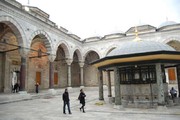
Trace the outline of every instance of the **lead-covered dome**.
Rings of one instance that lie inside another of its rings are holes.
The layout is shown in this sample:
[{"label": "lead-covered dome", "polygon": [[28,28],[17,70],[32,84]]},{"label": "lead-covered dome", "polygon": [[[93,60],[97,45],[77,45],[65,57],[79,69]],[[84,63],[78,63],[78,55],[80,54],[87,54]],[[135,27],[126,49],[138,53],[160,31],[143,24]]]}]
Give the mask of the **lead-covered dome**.
[{"label": "lead-covered dome", "polygon": [[178,24],[176,22],[172,21],[166,21],[162,23],[161,23],[158,28],[159,28],[171,25]]},{"label": "lead-covered dome", "polygon": [[107,56],[112,56],[127,55],[132,54],[145,53],[149,52],[162,51],[176,51],[175,49],[168,45],[163,43],[151,41],[144,41],[140,40],[142,41],[132,41],[124,43],[124,44],[117,48],[111,51]]}]

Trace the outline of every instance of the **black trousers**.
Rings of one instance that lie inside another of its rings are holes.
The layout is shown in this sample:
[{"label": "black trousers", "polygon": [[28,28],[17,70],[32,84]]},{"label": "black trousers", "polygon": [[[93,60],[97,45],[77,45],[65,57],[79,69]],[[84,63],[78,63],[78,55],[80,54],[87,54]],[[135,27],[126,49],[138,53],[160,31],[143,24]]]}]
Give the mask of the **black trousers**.
[{"label": "black trousers", "polygon": [[80,103],[83,105],[79,108],[83,110],[83,112],[85,112],[84,109],[85,103]]},{"label": "black trousers", "polygon": [[172,98],[176,98],[177,97],[177,93],[173,93],[175,94],[171,94]]},{"label": "black trousers", "polygon": [[66,101],[64,101],[63,109],[63,113],[66,113],[66,106],[67,104],[69,115],[71,113],[69,100],[68,102]]}]

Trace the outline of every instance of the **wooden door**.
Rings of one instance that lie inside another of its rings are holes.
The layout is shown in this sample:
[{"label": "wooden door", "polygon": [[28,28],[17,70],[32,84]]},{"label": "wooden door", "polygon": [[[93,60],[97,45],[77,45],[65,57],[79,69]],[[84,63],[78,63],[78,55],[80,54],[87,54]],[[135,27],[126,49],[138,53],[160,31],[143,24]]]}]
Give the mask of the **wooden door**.
[{"label": "wooden door", "polygon": [[176,73],[174,68],[169,68],[168,71],[169,80],[172,81],[172,80],[176,80]]},{"label": "wooden door", "polygon": [[39,83],[40,86],[41,83],[41,72],[36,72],[36,83]]},{"label": "wooden door", "polygon": [[54,85],[58,85],[58,73],[56,71],[54,74]]}]

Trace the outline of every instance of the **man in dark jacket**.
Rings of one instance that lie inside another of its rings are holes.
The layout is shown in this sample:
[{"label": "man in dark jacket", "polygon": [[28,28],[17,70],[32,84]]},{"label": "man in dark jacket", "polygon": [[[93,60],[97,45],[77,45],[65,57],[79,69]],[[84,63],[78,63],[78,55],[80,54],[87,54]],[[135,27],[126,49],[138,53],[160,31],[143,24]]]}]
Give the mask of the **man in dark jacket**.
[{"label": "man in dark jacket", "polygon": [[66,106],[67,104],[69,114],[72,114],[70,109],[70,105],[69,100],[70,102],[68,90],[66,89],[65,88],[65,93],[64,91],[62,98],[63,96],[63,103],[64,101],[63,109],[63,113],[66,114],[65,108],[66,110]]},{"label": "man in dark jacket", "polygon": [[83,105],[80,107],[80,112],[82,108],[83,112],[84,113],[85,113],[84,109],[85,103],[85,98],[86,96],[84,92],[83,93],[83,89],[81,89],[80,92],[78,99],[81,101],[79,102]]}]

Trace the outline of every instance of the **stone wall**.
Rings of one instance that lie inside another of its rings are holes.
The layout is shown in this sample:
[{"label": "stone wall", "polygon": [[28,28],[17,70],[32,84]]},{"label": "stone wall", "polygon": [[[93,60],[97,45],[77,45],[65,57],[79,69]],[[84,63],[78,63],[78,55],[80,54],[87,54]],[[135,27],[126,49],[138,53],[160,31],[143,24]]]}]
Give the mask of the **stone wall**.
[{"label": "stone wall", "polygon": [[[129,107],[127,106],[131,105],[131,107],[150,107],[150,105],[155,104],[157,105],[158,99],[158,89],[157,84],[131,84],[127,85],[121,85],[120,88],[121,86],[121,91],[122,103],[124,107]],[[168,91],[167,88],[168,90],[168,86],[165,82],[164,85],[164,91]],[[164,92],[165,96],[165,101],[169,100],[168,99],[168,93],[166,92]]]},{"label": "stone wall", "polygon": [[81,72],[80,74],[80,68],[78,63],[74,62],[71,64],[71,77],[72,83],[72,87],[79,87],[81,85],[80,80],[81,80],[80,76]]},{"label": "stone wall", "polygon": [[65,61],[62,61],[58,62],[59,67],[58,68],[58,83],[59,87],[63,88],[61,87],[67,87],[68,83],[67,80],[68,82],[67,77],[68,74],[67,73],[68,70],[67,69],[68,67],[66,62]]},{"label": "stone wall", "polygon": [[41,82],[39,86],[39,89],[48,89],[49,87],[49,65],[48,63],[44,64],[44,65],[41,69],[40,66],[36,65],[35,65],[33,61],[29,61],[28,67],[27,69],[28,73],[27,74],[27,79],[26,77],[27,81],[26,80],[27,84],[26,82],[27,86],[27,91],[32,92],[36,91],[35,90],[36,76],[36,72],[40,72],[41,76]]},{"label": "stone wall", "polygon": [[92,66],[84,65],[84,74],[85,78],[84,76],[84,82],[85,86],[98,86],[98,72],[97,68],[96,68]]},{"label": "stone wall", "polygon": [[3,66],[2,65],[2,53],[0,53],[0,92],[3,92],[3,84],[2,71]]}]

